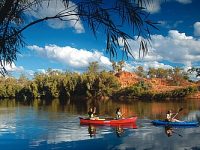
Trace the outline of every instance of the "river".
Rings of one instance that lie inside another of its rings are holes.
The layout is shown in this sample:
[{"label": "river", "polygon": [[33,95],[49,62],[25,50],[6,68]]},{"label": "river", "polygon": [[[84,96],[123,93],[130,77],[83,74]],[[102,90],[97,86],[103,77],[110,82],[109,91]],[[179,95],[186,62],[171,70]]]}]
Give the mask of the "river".
[{"label": "river", "polygon": [[[200,127],[188,128],[173,128],[173,132],[172,136],[167,136],[164,127],[157,127],[151,124],[151,121],[155,119],[160,119],[164,118],[167,110],[171,109],[177,112],[180,108],[184,108],[177,117],[181,120],[199,120],[200,116],[200,100],[181,100],[160,102],[156,101],[151,102],[143,101],[128,103],[122,103],[109,101],[102,101],[98,102],[82,100],[78,102],[67,101],[61,104],[59,100],[54,100],[48,103],[44,101],[38,100],[28,103],[24,103],[13,100],[0,100],[0,146],[2,150],[28,150],[33,149],[44,150],[48,149],[63,150],[67,149],[84,150],[118,150],[133,149],[142,150],[146,149],[151,150],[162,150],[160,149],[179,150],[195,150],[200,149]],[[110,117],[114,116],[115,110],[119,106],[122,112],[124,112],[126,117],[131,116],[139,116],[136,124],[128,126],[114,126],[116,127],[108,126],[80,125],[79,121],[79,117],[87,116],[87,111],[90,106],[97,106],[97,113],[102,117]]]}]

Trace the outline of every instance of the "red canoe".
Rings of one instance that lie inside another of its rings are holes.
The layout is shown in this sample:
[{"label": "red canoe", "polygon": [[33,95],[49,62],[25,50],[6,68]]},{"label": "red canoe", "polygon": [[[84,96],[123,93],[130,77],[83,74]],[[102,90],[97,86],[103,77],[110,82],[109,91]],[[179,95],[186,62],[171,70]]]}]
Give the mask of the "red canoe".
[{"label": "red canoe", "polygon": [[81,118],[80,116],[79,120],[80,118],[80,123],[83,124],[100,124],[98,125],[108,124],[112,125],[113,124],[124,124],[131,123],[135,123],[137,119],[137,117],[133,117],[121,119],[117,119],[119,120],[113,118],[111,119],[112,118],[98,119],[94,120],[86,118]]}]

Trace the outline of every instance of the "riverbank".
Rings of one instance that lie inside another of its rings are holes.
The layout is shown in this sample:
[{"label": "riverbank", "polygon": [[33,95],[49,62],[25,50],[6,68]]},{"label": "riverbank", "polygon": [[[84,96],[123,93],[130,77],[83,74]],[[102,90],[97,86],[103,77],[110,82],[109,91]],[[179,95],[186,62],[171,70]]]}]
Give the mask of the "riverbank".
[{"label": "riverbank", "polygon": [[200,100],[200,91],[199,91],[195,93],[187,96],[186,98],[191,99],[195,99]]},{"label": "riverbank", "polygon": [[116,73],[103,71],[101,72],[87,72],[82,74],[66,72],[66,73],[51,71],[45,73],[35,74],[35,75],[32,81],[22,76],[18,79],[10,77],[4,78],[5,77],[0,78],[0,99],[11,98],[15,98],[20,100],[27,101],[35,99],[45,99],[50,100],[55,98],[64,99],[70,99],[74,97],[94,98],[98,100],[107,99],[113,99],[118,100],[122,99],[137,100],[149,100],[158,99],[160,100],[181,98],[189,96],[195,98],[199,98],[200,94],[192,95],[195,93],[199,92],[199,86],[197,83],[189,81],[182,77],[175,77],[171,75],[171,77],[144,77],[140,76],[135,73],[133,73],[122,71]]},{"label": "riverbank", "polygon": [[114,98],[115,99],[129,99],[130,102],[131,98],[133,100],[146,100],[157,99],[157,100],[185,98],[200,98],[199,86],[198,84],[194,82],[190,82],[187,80],[182,79],[177,82],[169,78],[143,78],[139,76],[134,73],[126,72],[121,72],[116,74],[117,78],[121,85],[121,90],[115,93]]}]

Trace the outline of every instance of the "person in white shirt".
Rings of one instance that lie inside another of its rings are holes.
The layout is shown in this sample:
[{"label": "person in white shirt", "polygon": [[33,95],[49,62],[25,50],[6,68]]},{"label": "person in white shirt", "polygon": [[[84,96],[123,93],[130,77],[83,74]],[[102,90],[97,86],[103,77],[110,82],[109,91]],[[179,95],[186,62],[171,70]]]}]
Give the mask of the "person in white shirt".
[{"label": "person in white shirt", "polygon": [[176,115],[178,113],[174,113],[170,110],[169,110],[166,115],[166,121],[173,122],[181,122],[181,121],[174,118],[173,115]]},{"label": "person in white shirt", "polygon": [[117,108],[116,113],[116,119],[122,119],[123,114],[121,113],[120,108]]}]

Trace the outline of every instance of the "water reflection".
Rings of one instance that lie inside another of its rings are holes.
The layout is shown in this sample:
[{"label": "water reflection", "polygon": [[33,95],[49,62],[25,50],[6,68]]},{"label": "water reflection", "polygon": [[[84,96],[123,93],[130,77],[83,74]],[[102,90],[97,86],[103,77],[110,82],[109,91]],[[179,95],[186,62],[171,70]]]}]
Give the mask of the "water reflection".
[{"label": "water reflection", "polygon": [[129,124],[124,124],[108,125],[103,125],[87,124],[81,124],[79,125],[84,127],[87,126],[88,128],[88,133],[90,137],[96,137],[96,136],[99,132],[99,134],[103,134],[100,132],[99,131],[105,127],[106,128],[110,127],[109,128],[113,130],[111,131],[115,134],[116,134],[117,137],[121,137],[125,132],[126,129],[137,129],[137,125],[134,123],[127,123]]},{"label": "water reflection", "polygon": [[156,127],[155,129],[159,131],[159,129],[162,129],[163,133],[162,131],[163,135],[166,135],[166,137],[171,138],[169,137],[175,136],[177,139],[177,136],[183,138],[185,135],[186,137],[190,134],[192,134],[192,131],[198,131],[199,133],[199,127],[197,126],[179,126],[163,125],[158,126],[154,125]]},{"label": "water reflection", "polygon": [[176,129],[171,126],[166,126],[164,127],[165,131],[165,134],[169,137],[170,137],[174,134],[178,135],[178,136],[182,137],[183,136],[175,131],[175,130]]},{"label": "water reflection", "polygon": [[[81,116],[86,116],[88,111],[89,107],[94,106],[96,106],[97,110],[96,111],[99,116],[108,117],[115,117],[115,111],[117,107],[121,107],[121,111],[125,113],[124,117],[137,116],[140,118],[163,119],[165,117],[167,110],[171,109],[176,110],[180,108],[184,108],[184,109],[180,114],[181,118],[180,119],[192,119],[197,117],[191,112],[195,111],[199,111],[200,109],[200,101],[198,100],[186,100],[172,101],[158,102],[154,101],[150,102],[146,101],[135,101],[132,103],[125,103],[115,102],[110,100],[104,101],[100,101],[80,99],[76,100],[66,100],[66,102],[60,101],[62,100],[57,99],[50,101],[36,99],[36,100],[29,102],[19,102],[15,100],[4,100],[0,101],[0,109],[3,108],[14,108],[30,106],[31,107],[35,110],[37,111],[41,110],[51,112],[57,113],[60,112],[66,112],[70,114],[74,114],[74,115],[78,114]],[[185,117],[190,116],[190,118]]]},{"label": "water reflection", "polygon": [[117,126],[115,130],[116,130],[116,135],[119,137],[121,137],[124,132],[123,126],[122,128],[119,124],[119,126]]},{"label": "water reflection", "polygon": [[[49,101],[48,103],[42,100],[36,100],[29,103],[23,103],[13,100],[2,100],[0,103],[0,147],[2,147],[6,150],[10,150],[14,147],[20,147],[17,149],[93,149],[95,146],[98,149],[150,149],[156,150],[165,149],[200,149],[199,141],[200,133],[200,127],[194,128],[176,128],[168,129],[172,131],[172,135],[168,137],[166,127],[156,127],[151,124],[151,120],[158,119],[165,117],[166,110],[171,109],[177,110],[183,106],[184,110],[180,112],[181,120],[198,120],[200,113],[200,101],[195,100],[168,102],[135,102],[130,104],[108,101],[95,102],[89,101],[84,101],[80,102],[71,100],[70,102],[62,103],[58,100]],[[97,112],[99,116],[107,117],[111,117],[115,115],[115,108],[120,107],[124,113],[126,111],[126,116],[130,116],[134,115],[138,116],[137,126],[135,128],[134,124],[115,126],[104,126],[84,125],[80,125],[79,117],[87,116],[87,111],[91,105],[95,105],[97,108]]]},{"label": "water reflection", "polygon": [[88,132],[91,138],[92,137],[96,135],[96,127],[93,125],[89,124],[88,127]]}]

